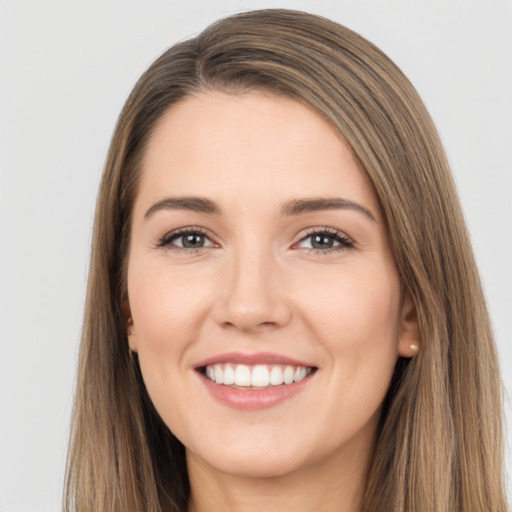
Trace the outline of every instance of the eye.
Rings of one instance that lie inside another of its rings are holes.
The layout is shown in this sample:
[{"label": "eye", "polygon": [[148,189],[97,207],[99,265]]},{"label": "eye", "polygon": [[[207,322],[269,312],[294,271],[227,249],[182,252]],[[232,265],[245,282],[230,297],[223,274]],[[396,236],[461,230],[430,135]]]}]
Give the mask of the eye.
[{"label": "eye", "polygon": [[298,244],[298,247],[309,249],[319,253],[330,253],[348,249],[353,247],[354,243],[343,233],[337,230],[330,228],[324,228],[311,231],[306,236],[302,238]]},{"label": "eye", "polygon": [[197,228],[186,228],[166,234],[158,243],[158,247],[166,247],[170,249],[179,251],[182,250],[192,250],[215,246],[214,244],[208,236],[201,230]]}]

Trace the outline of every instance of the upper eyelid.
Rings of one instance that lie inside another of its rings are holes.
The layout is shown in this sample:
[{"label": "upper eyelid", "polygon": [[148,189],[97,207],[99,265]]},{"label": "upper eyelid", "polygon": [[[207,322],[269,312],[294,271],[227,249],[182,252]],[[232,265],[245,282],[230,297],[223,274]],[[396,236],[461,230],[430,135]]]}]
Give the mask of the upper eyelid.
[{"label": "upper eyelid", "polygon": [[351,245],[355,245],[354,239],[345,232],[338,229],[327,227],[323,227],[321,228],[311,228],[301,237],[297,243],[302,241],[314,234],[326,234],[334,238],[342,239],[345,241],[350,242]]},{"label": "upper eyelid", "polygon": [[344,231],[337,229],[325,226],[326,227],[319,227],[307,228],[305,233],[301,238],[301,240],[305,237],[309,236],[313,234],[322,233],[326,233],[333,236],[338,235],[338,236],[346,238],[351,239]]},{"label": "upper eyelid", "polygon": [[188,227],[178,228],[167,233],[161,238],[162,240],[166,239],[170,239],[174,237],[179,237],[180,235],[184,235],[192,233],[198,233],[206,236],[210,238],[213,236],[211,234],[207,229],[196,226],[190,226]]}]

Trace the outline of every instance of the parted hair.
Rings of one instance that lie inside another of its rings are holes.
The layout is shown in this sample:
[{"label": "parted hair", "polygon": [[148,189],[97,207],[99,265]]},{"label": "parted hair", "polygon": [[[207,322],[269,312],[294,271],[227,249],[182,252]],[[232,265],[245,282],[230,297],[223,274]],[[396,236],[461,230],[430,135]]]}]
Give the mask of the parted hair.
[{"label": "parted hair", "polygon": [[236,95],[256,89],[293,98],[313,108],[345,138],[370,178],[385,217],[390,243],[403,286],[415,303],[421,334],[421,352],[412,360],[399,359],[382,410],[361,510],[367,512],[505,512],[507,508],[503,484],[501,382],[490,322],[464,219],[445,154],[432,120],[412,84],[385,54],[358,34],[325,18],[297,11],[270,9],[237,14],[212,24],[198,36],[171,47],[156,60],[136,83],[118,119],[107,157],[97,203],[63,506],[67,512],[185,512],[189,490],[184,447],[158,416],[145,389],[136,356],[130,357],[126,334],[126,270],[132,211],[144,150],[158,119],[173,105],[188,96],[207,91],[221,91]]}]

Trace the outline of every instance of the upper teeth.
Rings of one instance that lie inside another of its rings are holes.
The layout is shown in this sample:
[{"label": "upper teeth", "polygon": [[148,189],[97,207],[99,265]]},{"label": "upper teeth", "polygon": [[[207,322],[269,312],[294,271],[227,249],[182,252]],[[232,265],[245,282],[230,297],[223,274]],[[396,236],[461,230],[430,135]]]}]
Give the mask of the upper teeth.
[{"label": "upper teeth", "polygon": [[233,385],[244,387],[257,387],[259,388],[284,384],[289,384],[303,380],[313,370],[310,368],[279,365],[260,365],[250,366],[242,364],[235,365],[229,364],[216,364],[212,365],[207,365],[205,374],[207,378],[218,384]]}]

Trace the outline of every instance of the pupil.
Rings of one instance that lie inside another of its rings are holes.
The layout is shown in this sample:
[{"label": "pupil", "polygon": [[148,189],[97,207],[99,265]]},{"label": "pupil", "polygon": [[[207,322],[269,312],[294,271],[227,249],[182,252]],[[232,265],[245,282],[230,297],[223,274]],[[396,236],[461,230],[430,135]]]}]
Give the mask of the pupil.
[{"label": "pupil", "polygon": [[203,240],[203,235],[195,234],[189,234],[191,235],[186,235],[183,240],[183,246],[186,247],[196,247],[204,245],[201,243]]},{"label": "pupil", "polygon": [[329,248],[333,246],[333,241],[331,237],[324,235],[315,235],[312,242],[312,246],[315,248]]}]

